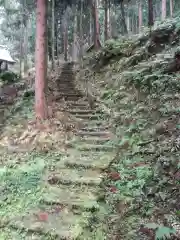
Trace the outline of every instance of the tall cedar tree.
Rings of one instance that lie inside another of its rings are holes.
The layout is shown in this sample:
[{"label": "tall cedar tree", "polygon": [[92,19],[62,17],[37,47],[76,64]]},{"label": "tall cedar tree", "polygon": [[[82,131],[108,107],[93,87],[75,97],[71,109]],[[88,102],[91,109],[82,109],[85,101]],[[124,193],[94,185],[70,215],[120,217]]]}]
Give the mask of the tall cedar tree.
[{"label": "tall cedar tree", "polygon": [[36,24],[36,41],[35,62],[35,67],[36,71],[35,76],[35,104],[36,118],[42,120],[47,118],[47,112],[46,95],[45,90],[46,92],[46,69],[45,69],[47,65],[46,50],[47,52],[46,43],[46,37],[47,17],[47,1],[45,0],[37,0],[37,9],[36,13],[37,17]]},{"label": "tall cedar tree", "polygon": [[148,0],[148,26],[151,28],[152,27],[154,23],[153,14],[153,0]]}]

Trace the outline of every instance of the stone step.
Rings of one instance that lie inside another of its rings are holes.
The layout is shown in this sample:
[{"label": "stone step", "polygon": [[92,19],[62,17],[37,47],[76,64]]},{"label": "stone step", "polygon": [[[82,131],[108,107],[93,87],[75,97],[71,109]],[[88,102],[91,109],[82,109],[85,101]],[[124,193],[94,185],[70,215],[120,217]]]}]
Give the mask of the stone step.
[{"label": "stone step", "polygon": [[87,109],[91,110],[89,106],[89,103],[87,102],[83,104],[73,104],[75,105],[71,104],[68,104],[69,108],[73,110],[75,109],[84,110],[82,109]]},{"label": "stone step", "polygon": [[100,132],[98,131],[103,132],[109,129],[109,126],[105,126],[101,127],[103,126],[96,127],[98,126],[92,127],[87,127],[89,126],[85,127],[84,127],[80,129],[81,131],[86,132]]},{"label": "stone step", "polygon": [[47,235],[51,238],[55,238],[60,240],[67,239],[72,240],[77,239],[78,236],[82,234],[83,229],[82,228],[82,222],[91,215],[87,213],[86,212],[86,216],[83,214],[75,214],[69,210],[70,209],[64,207],[64,208],[49,206],[42,207],[43,208],[38,208],[35,210],[31,210],[23,216],[15,217],[11,222],[10,220],[9,226],[19,230],[23,230],[29,232],[37,234]]},{"label": "stone step", "polygon": [[[82,151],[93,151],[91,152],[96,151],[98,151],[111,152],[116,149],[115,147],[108,145],[105,144],[103,145],[87,144],[75,145],[75,144],[72,146],[76,147],[77,150]],[[106,154],[105,152],[104,154]]]},{"label": "stone step", "polygon": [[87,168],[104,170],[107,169],[110,164],[113,160],[115,156],[115,154],[113,153],[104,154],[104,152],[98,152],[98,154],[91,154],[91,156],[84,156],[80,154],[74,155],[74,157],[71,155],[65,159],[64,164],[70,167],[74,167],[78,168],[80,167]]},{"label": "stone step", "polygon": [[[81,139],[78,140],[79,142],[83,142],[87,144],[93,144],[93,143],[97,145],[104,144],[112,140],[111,139],[110,137],[100,137],[88,136],[84,137],[85,136],[79,138]],[[77,143],[77,139],[75,140]]]},{"label": "stone step", "polygon": [[90,132],[86,131],[81,131],[81,130],[76,133],[76,134],[80,136],[99,136],[108,137],[112,136],[111,132],[107,131],[93,131],[95,132],[91,131]]},{"label": "stone step", "polygon": [[64,98],[65,101],[71,100],[72,101],[77,101],[83,96],[73,95],[69,95],[67,96],[66,94],[64,95],[61,94],[60,98]]},{"label": "stone step", "polygon": [[59,83],[67,84],[72,85],[74,82],[74,80],[68,77],[64,77],[63,75],[63,81],[61,80],[59,80]]},{"label": "stone step", "polygon": [[70,91],[79,92],[79,90],[74,88],[75,87],[64,86],[60,86],[58,85],[59,90],[64,91]]},{"label": "stone step", "polygon": [[71,140],[65,143],[69,146],[67,147],[72,146],[73,146],[73,144],[78,142],[80,144],[84,143],[88,144],[92,144],[101,145],[106,143],[106,144],[113,139],[109,137],[98,137],[94,136],[96,137],[92,136],[85,136],[81,137],[76,137]]},{"label": "stone step", "polygon": [[82,110],[80,111],[89,109],[89,104],[88,103],[85,105],[69,105],[69,109],[73,109],[75,112],[76,108],[78,110]]},{"label": "stone step", "polygon": [[66,93],[68,94],[64,93],[61,93],[62,96],[68,97],[71,96],[69,97],[74,96],[78,96],[82,97],[83,95],[82,94],[78,92],[79,93],[74,92],[72,93]]},{"label": "stone step", "polygon": [[58,86],[60,92],[61,91],[66,91],[79,92],[78,90],[72,87],[73,88],[66,86]]},{"label": "stone step", "polygon": [[83,114],[79,115],[81,114],[76,114],[76,116],[74,117],[81,119],[86,119],[87,121],[87,119],[91,120],[95,120],[99,119],[100,122],[102,120],[100,120],[102,116],[103,115],[93,114],[95,115],[90,114],[82,115]]},{"label": "stone step", "polygon": [[85,119],[82,119],[83,128],[84,128],[88,127],[87,128],[91,127],[91,128],[95,127],[95,128],[107,126],[107,122],[103,122],[103,120],[99,119],[101,120],[94,119],[96,120],[87,121],[87,119],[83,120]]},{"label": "stone step", "polygon": [[89,109],[84,110],[80,109],[74,109],[76,110],[72,109],[68,109],[68,112],[72,114],[78,115],[82,115],[80,114],[85,115],[83,114],[87,115],[85,114],[91,114],[95,112],[92,110],[87,110]]},{"label": "stone step", "polygon": [[63,69],[61,73],[62,76],[63,74],[63,76],[67,74],[73,76],[74,76],[74,73],[72,69]]},{"label": "stone step", "polygon": [[100,171],[98,171],[87,169],[71,169],[61,168],[61,165],[59,169],[56,169],[56,171],[48,172],[45,178],[50,184],[67,184],[65,185],[73,184],[77,184],[82,185],[80,184],[91,185],[98,185],[101,183],[102,177]]},{"label": "stone step", "polygon": [[88,100],[85,101],[85,100],[81,101],[74,101],[76,102],[72,101],[69,101],[66,103],[70,106],[88,106]]},{"label": "stone step", "polygon": [[79,186],[73,187],[75,186],[69,187],[71,186],[68,187],[64,185],[52,186],[48,184],[46,187],[44,192],[42,196],[42,201],[45,203],[50,205],[57,204],[68,206],[70,206],[73,208],[80,208],[88,210],[93,209],[97,209],[99,208],[99,204],[97,203],[98,197],[97,193],[97,189],[93,189],[92,187],[88,186]]},{"label": "stone step", "polygon": [[77,91],[73,91],[67,90],[61,89],[63,90],[59,90],[59,93],[62,97],[62,95],[65,96],[63,95],[68,96],[70,95],[71,96],[80,96],[81,94],[81,93]]}]

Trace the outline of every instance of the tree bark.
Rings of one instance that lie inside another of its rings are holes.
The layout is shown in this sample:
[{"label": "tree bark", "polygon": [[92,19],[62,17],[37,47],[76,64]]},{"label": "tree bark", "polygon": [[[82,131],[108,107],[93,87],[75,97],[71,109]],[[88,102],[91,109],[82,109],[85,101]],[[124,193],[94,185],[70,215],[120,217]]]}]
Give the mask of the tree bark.
[{"label": "tree bark", "polygon": [[124,3],[123,1],[122,1],[120,2],[121,16],[122,30],[123,34],[127,34],[128,32],[125,19]]},{"label": "tree bark", "polygon": [[99,31],[99,20],[98,15],[97,4],[97,0],[94,0],[94,3],[92,3],[93,14],[94,20],[94,45],[96,50],[98,50],[100,48],[100,44]]},{"label": "tree bark", "polygon": [[54,70],[55,58],[55,0],[52,0],[52,7],[51,5],[52,9],[52,28],[51,34],[52,46],[51,44],[52,54],[51,52],[52,56],[52,70]]},{"label": "tree bark", "polygon": [[89,15],[89,47],[92,43],[92,37],[93,39],[92,34],[92,11],[90,8]]},{"label": "tree bark", "polygon": [[166,16],[166,0],[162,0],[162,13],[161,17],[162,15],[162,20],[165,20]]},{"label": "tree bark", "polygon": [[35,104],[36,118],[42,120],[47,118],[47,111],[46,94],[45,89],[46,91],[46,70],[47,62],[46,53],[47,49],[46,38],[47,14],[46,16],[47,8],[47,1],[45,0],[37,0],[37,8],[36,12],[37,16],[36,25],[36,41],[35,62],[35,67],[36,71],[35,76]]},{"label": "tree bark", "polygon": [[173,17],[173,0],[170,0],[170,16]]},{"label": "tree bark", "polygon": [[19,68],[20,66],[20,72],[19,73],[22,78],[24,67],[24,46],[23,42],[24,38],[24,25],[22,21],[21,25],[21,29],[20,33],[21,31],[20,44],[20,61],[19,64],[20,62]]},{"label": "tree bark", "polygon": [[77,54],[78,56],[77,51],[78,53],[77,48],[77,11],[75,11],[74,21],[73,32],[73,39],[72,54],[72,61],[75,62],[77,61]]},{"label": "tree bark", "polygon": [[151,28],[152,27],[154,23],[153,14],[153,0],[148,0],[148,26]]},{"label": "tree bark", "polygon": [[81,0],[80,3],[80,22],[79,31],[80,29],[79,36],[80,43],[79,56],[81,60],[83,56],[83,0]]},{"label": "tree bark", "polygon": [[105,22],[104,23],[104,40],[107,41],[108,39],[108,0],[105,0],[105,4],[104,9],[105,13],[104,11],[105,14],[104,19]]},{"label": "tree bark", "polygon": [[64,61],[67,61],[68,59],[68,52],[66,51],[68,51],[67,47],[68,49],[68,41],[67,26],[67,22],[65,19],[64,28]]},{"label": "tree bark", "polygon": [[139,0],[139,5],[138,9],[139,15],[139,32],[141,32],[143,20],[142,15],[142,0]]}]

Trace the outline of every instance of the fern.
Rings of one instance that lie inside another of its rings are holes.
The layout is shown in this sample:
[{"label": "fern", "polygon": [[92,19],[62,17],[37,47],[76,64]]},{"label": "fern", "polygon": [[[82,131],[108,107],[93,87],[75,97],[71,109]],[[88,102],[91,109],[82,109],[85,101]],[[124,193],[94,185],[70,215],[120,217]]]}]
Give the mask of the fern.
[{"label": "fern", "polygon": [[176,232],[175,229],[170,228],[163,226],[159,226],[157,230],[156,231],[155,236],[155,240],[163,240],[170,239],[171,237],[171,233],[173,236]]},{"label": "fern", "polygon": [[160,225],[153,223],[148,223],[150,224],[146,224],[145,227],[147,227],[147,228],[155,230],[155,240],[166,240],[171,238],[171,235],[174,235],[176,233],[175,229],[163,226],[164,225]]}]

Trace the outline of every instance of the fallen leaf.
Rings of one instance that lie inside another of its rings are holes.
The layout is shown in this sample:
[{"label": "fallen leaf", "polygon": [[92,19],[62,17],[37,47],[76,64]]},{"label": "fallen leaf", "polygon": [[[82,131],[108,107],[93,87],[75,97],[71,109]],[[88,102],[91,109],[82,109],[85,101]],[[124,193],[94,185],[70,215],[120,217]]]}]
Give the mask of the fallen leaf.
[{"label": "fallen leaf", "polygon": [[38,215],[38,219],[41,221],[46,222],[48,219],[48,214],[45,212],[40,213]]},{"label": "fallen leaf", "polygon": [[120,180],[121,178],[119,173],[117,172],[111,172],[109,175],[109,176],[111,179],[117,181],[115,180]]},{"label": "fallen leaf", "polygon": [[109,190],[111,191],[109,192],[116,193],[117,192],[117,188],[115,186],[111,186]]}]

